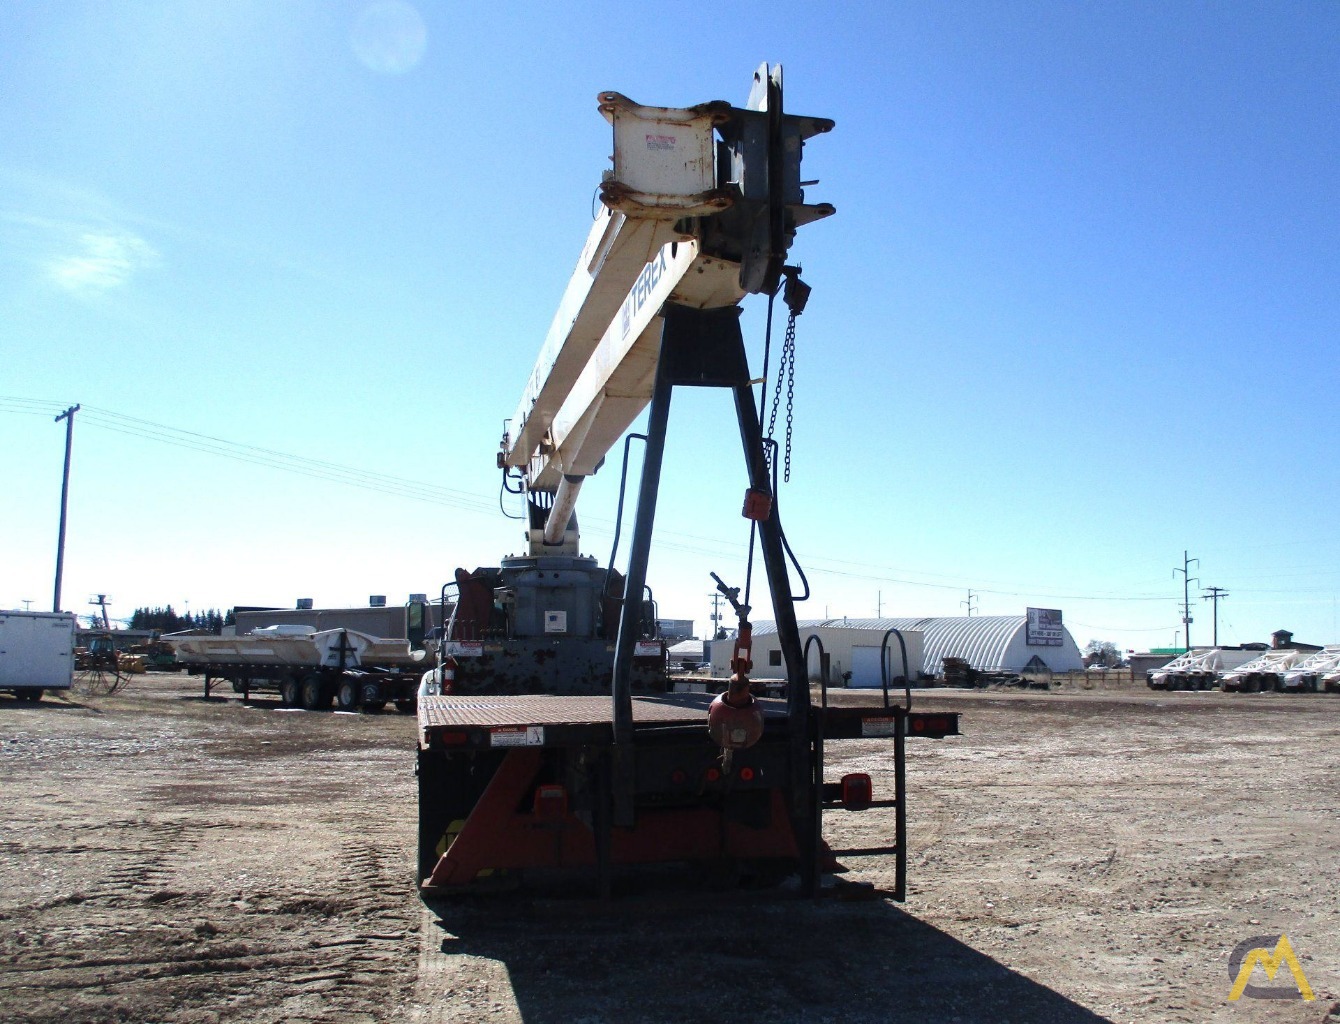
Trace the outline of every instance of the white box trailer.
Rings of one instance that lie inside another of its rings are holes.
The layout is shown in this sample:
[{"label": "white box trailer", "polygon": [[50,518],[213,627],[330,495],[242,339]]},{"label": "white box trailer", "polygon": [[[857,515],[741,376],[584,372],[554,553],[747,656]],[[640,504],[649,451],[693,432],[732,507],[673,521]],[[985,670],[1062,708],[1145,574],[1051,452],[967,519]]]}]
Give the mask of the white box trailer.
[{"label": "white box trailer", "polygon": [[53,613],[22,611],[0,611],[0,692],[10,692],[21,700],[38,701],[46,690],[67,690],[71,687],[74,665],[73,655],[76,621],[74,613]]}]

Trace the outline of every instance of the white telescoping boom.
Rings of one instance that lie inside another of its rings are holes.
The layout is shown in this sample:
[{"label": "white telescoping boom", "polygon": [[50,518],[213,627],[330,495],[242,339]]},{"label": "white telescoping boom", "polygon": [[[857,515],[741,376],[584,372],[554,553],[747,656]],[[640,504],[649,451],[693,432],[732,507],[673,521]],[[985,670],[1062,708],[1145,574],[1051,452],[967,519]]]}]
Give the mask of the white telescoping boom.
[{"label": "white telescoping boom", "polygon": [[576,554],[577,535],[572,515],[582,480],[596,472],[605,456],[651,400],[662,329],[661,308],[668,302],[701,310],[734,306],[749,292],[775,293],[796,227],[835,212],[830,204],[805,205],[799,171],[804,139],[833,128],[831,120],[782,114],[780,66],[762,65],[756,73],[746,109],[715,101],[688,108],[645,107],[614,91],[600,94],[600,111],[614,128],[614,165],[600,185],[601,206],[501,446],[498,465],[521,475],[526,492],[553,495],[542,526],[530,529],[530,555]]}]

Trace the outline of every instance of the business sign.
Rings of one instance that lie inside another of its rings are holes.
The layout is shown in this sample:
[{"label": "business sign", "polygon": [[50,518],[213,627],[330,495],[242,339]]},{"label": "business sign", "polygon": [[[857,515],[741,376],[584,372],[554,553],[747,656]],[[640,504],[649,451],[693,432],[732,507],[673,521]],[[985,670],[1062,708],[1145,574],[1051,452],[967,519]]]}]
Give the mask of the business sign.
[{"label": "business sign", "polygon": [[1027,608],[1026,646],[1063,646],[1064,631],[1062,623],[1062,611],[1054,609]]}]

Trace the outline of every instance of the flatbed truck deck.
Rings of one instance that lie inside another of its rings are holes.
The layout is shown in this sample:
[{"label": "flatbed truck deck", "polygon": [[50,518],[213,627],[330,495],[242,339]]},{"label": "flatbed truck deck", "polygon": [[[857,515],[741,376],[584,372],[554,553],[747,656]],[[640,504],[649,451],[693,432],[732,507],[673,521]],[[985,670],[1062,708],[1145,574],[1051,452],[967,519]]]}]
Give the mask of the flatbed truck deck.
[{"label": "flatbed truck deck", "polygon": [[[788,806],[795,717],[786,700],[759,699],[765,728],[758,743],[725,759],[708,735],[707,720],[714,693],[632,695],[633,757],[622,761],[617,752],[614,703],[608,695],[427,696],[420,699],[418,772],[420,777],[419,875],[424,896],[440,896],[495,885],[502,876],[531,869],[591,869],[602,894],[611,891],[613,866],[672,861],[741,863],[765,878],[791,873],[798,865],[814,887],[820,867],[840,856],[891,854],[896,857],[896,900],[905,893],[907,838],[904,740],[909,736],[936,738],[959,734],[957,713],[911,712],[899,704],[814,705],[802,716],[809,783],[797,791],[812,793],[807,811],[812,831],[798,827],[796,809]],[[869,777],[863,774],[823,781],[824,741],[846,739],[886,740],[893,744],[894,796],[876,800]],[[821,836],[823,809],[865,810],[880,807],[896,809],[892,843],[859,850],[829,851]],[[635,826],[618,826],[612,796],[620,777],[633,794]]]},{"label": "flatbed truck deck", "polygon": [[[420,749],[472,749],[529,746],[612,745],[614,708],[608,696],[499,695],[495,696],[431,696],[420,698],[418,705]],[[845,704],[814,707],[826,739],[892,738],[898,716],[906,717],[912,734],[938,738],[958,734],[958,713],[909,713],[899,706]],[[705,736],[707,717],[714,693],[671,693],[632,696],[633,729],[644,732],[686,725]],[[787,723],[787,705],[785,699],[759,698],[767,733]]]}]

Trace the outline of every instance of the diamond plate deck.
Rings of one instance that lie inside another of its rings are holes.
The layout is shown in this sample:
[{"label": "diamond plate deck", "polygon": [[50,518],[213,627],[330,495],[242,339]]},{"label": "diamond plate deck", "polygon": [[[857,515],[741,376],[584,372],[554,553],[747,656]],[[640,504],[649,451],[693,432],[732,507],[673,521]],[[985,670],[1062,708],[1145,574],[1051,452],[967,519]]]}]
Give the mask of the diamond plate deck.
[{"label": "diamond plate deck", "polygon": [[[585,726],[607,725],[612,722],[612,699],[608,696],[507,695],[503,696],[428,696],[419,699],[419,720],[421,729],[462,728],[485,728],[552,725]],[[632,705],[635,724],[704,724],[714,694],[668,694],[633,697]],[[766,717],[785,716],[785,702],[761,700]]]}]

